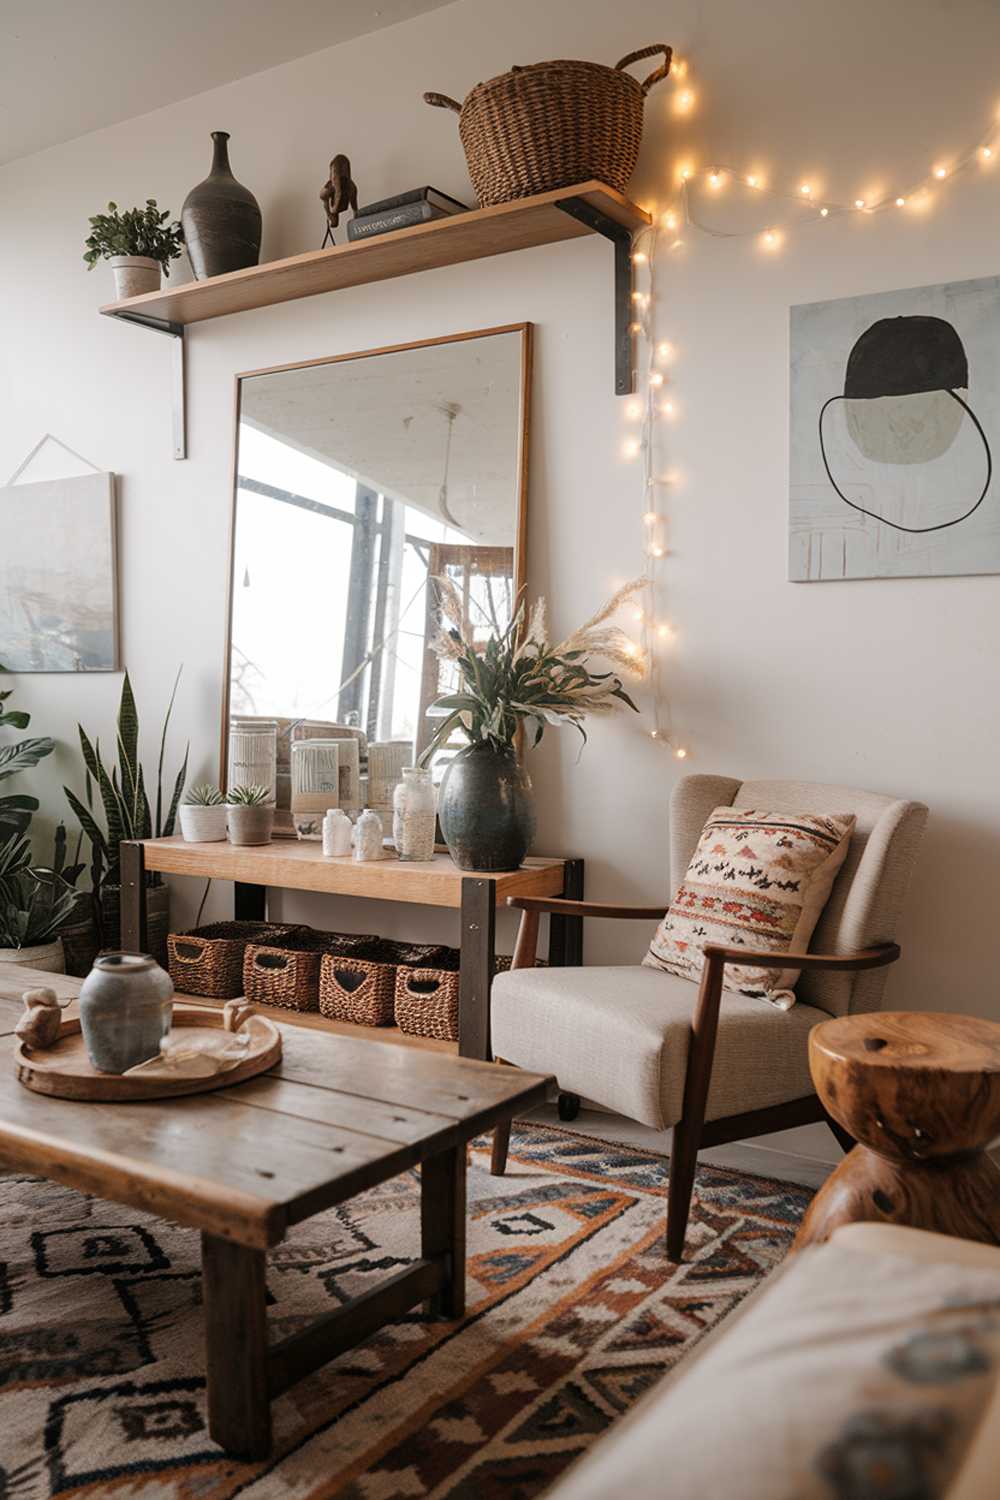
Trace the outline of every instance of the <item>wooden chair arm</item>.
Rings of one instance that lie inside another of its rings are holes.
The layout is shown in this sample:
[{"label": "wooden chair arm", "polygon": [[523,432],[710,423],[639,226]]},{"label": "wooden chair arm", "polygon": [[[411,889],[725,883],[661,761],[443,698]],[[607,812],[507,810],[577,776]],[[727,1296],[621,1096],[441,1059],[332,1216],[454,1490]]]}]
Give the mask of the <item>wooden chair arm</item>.
[{"label": "wooden chair arm", "polygon": [[885,966],[897,960],[902,952],[897,944],[892,942],[842,955],[801,954],[750,949],[708,943],[703,950],[707,965],[712,962],[724,964],[730,963],[760,967],[778,967],[783,969],[857,971]]},{"label": "wooden chair arm", "polygon": [[656,907],[632,907],[607,903],[600,903],[558,898],[507,897],[506,905],[527,912],[546,912],[559,915],[582,917],[601,917],[658,921],[662,918],[667,908],[666,904]]}]

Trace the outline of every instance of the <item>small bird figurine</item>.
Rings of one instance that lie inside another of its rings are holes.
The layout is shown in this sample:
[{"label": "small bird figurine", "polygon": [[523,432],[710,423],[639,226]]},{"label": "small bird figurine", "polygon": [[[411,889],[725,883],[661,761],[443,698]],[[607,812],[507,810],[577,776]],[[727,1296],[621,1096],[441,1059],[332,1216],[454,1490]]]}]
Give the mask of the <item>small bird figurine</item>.
[{"label": "small bird figurine", "polygon": [[22,997],[25,1005],[25,1012],[15,1026],[15,1033],[27,1046],[42,1049],[52,1046],[59,1036],[62,1007],[54,990],[44,987],[24,992]]},{"label": "small bird figurine", "polygon": [[327,216],[327,228],[321,248],[325,247],[328,239],[335,244],[333,231],[338,227],[341,213],[346,213],[348,206],[356,215],[358,206],[357,187],[351,176],[351,165],[347,155],[337,154],[330,163],[329,177],[320,194]]}]

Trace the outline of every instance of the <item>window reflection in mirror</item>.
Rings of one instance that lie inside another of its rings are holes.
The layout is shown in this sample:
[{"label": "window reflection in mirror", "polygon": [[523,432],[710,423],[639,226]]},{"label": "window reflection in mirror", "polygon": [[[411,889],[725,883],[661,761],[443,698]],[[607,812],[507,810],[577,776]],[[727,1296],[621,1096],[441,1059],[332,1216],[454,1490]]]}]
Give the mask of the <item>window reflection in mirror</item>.
[{"label": "window reflection in mirror", "polygon": [[[529,328],[520,327],[249,375],[239,379],[227,727],[232,719],[277,721],[277,803],[287,809],[290,744],[300,737],[351,737],[359,743],[362,801],[382,807],[400,765],[414,763],[433,729],[427,706],[453,683],[429,645],[441,624],[432,577],[447,573],[464,600],[467,630],[482,642],[509,622],[523,571],[523,459]],[[224,775],[232,779],[232,756],[224,752]]]}]

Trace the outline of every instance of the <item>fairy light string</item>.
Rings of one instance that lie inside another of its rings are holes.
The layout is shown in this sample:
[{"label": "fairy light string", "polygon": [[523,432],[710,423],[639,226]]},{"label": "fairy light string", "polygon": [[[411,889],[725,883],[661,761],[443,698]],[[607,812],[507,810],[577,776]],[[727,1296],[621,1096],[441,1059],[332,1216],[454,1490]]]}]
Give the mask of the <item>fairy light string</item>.
[{"label": "fairy light string", "polygon": [[[631,331],[646,353],[639,360],[641,393],[627,399],[624,410],[628,429],[622,448],[625,459],[640,460],[644,573],[649,586],[642,606],[632,607],[651,693],[652,739],[683,761],[689,751],[675,736],[668,696],[663,692],[664,655],[675,635],[673,624],[661,614],[662,564],[669,558],[667,506],[675,476],[657,469],[662,456],[657,417],[675,418],[678,412],[669,371],[674,352],[669,340],[657,339],[655,283],[657,255],[663,235],[669,253],[684,248],[684,231],[693,229],[713,239],[754,240],[762,253],[778,253],[788,238],[789,225],[774,223],[746,230],[723,230],[701,220],[693,191],[696,187],[715,197],[734,185],[749,190],[751,197],[794,205],[805,212],[790,232],[814,228],[835,219],[909,212],[914,217],[933,204],[934,190],[976,167],[988,170],[1000,162],[1000,124],[994,122],[976,143],[962,153],[932,161],[923,177],[907,185],[856,197],[848,203],[824,196],[808,177],[772,185],[761,171],[718,161],[702,168],[682,161],[676,170],[677,190],[673,201],[633,238],[634,287]],[[670,76],[677,86],[671,108],[675,115],[688,115],[697,103],[687,62],[675,57]]]}]

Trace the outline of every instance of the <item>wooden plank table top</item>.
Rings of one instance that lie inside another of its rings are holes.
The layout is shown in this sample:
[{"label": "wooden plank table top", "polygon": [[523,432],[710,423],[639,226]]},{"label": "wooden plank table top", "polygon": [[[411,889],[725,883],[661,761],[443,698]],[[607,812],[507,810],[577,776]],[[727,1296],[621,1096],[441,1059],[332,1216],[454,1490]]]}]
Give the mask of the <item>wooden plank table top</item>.
[{"label": "wooden plank table top", "polygon": [[519,870],[506,872],[469,872],[461,870],[447,853],[436,853],[429,862],[401,861],[391,853],[381,861],[363,862],[348,857],[324,858],[319,843],[282,838],[262,846],[236,847],[225,841],[192,844],[179,837],[142,841],[146,871],[220,879],[264,887],[303,890],[457,909],[461,909],[463,881],[480,879],[495,882],[497,905],[503,905],[509,895],[554,896],[563,891],[565,860],[531,857]]}]

